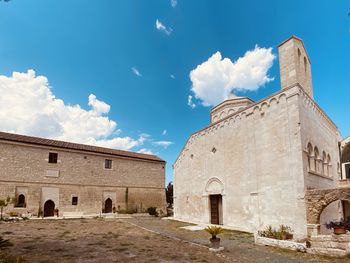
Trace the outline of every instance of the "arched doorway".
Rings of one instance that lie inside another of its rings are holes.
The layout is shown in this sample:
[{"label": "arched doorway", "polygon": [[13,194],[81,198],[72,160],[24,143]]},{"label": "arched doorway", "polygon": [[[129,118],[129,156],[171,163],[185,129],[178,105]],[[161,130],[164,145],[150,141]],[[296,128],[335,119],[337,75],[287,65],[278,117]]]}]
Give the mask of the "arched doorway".
[{"label": "arched doorway", "polygon": [[219,178],[214,177],[210,179],[209,179],[205,187],[205,196],[209,196],[208,204],[209,202],[208,210],[209,208],[209,223],[214,224],[223,224],[224,219],[223,216],[223,196],[224,188],[223,184],[220,180]]},{"label": "arched doorway", "polygon": [[105,205],[104,209],[105,213],[112,213],[112,200],[109,198],[108,197],[105,201]]},{"label": "arched doorway", "polygon": [[49,200],[45,202],[44,207],[44,217],[47,217],[54,216],[55,203],[51,200]]},{"label": "arched doorway", "polygon": [[24,207],[26,206],[25,203],[26,205],[25,200],[25,196],[22,194],[20,194],[19,196],[18,194],[16,207]]}]

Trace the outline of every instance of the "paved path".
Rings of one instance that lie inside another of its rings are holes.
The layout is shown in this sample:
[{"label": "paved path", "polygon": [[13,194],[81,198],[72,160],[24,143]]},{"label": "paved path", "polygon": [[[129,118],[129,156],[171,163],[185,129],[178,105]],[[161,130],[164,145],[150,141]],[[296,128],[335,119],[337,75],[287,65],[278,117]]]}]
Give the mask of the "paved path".
[{"label": "paved path", "polygon": [[[251,234],[234,231],[228,231],[220,236],[225,250],[219,256],[230,259],[234,262],[247,263],[309,263],[322,262],[343,263],[347,262],[350,263],[350,258],[334,258],[324,257],[298,252],[263,246],[254,245],[254,239]],[[165,236],[190,242],[196,243],[203,246],[209,246],[209,235],[204,231],[192,231],[181,228],[179,228],[190,224],[171,220],[164,220],[157,218],[134,218],[130,219],[125,219],[125,221],[160,234]]]}]

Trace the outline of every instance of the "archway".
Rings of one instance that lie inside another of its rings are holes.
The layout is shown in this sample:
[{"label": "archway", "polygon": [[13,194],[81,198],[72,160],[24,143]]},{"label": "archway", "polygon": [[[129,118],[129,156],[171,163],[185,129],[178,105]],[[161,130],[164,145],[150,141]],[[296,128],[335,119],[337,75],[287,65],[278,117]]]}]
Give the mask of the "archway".
[{"label": "archway", "polygon": [[44,207],[44,217],[47,217],[54,216],[55,203],[51,200],[49,200],[45,202]]},{"label": "archway", "polygon": [[220,179],[216,177],[212,177],[214,178],[209,179],[205,187],[205,196],[208,196],[209,206],[209,223],[214,224],[223,224],[223,204],[224,186]]},{"label": "archway", "polygon": [[344,188],[329,189],[307,190],[305,196],[307,211],[307,224],[320,224],[320,216],[322,212],[327,206],[335,201],[339,200],[344,201],[350,201],[350,187]]},{"label": "archway", "polygon": [[25,200],[25,196],[23,194],[19,194],[21,195],[18,195],[17,200],[16,207],[25,207],[26,205]]},{"label": "archway", "polygon": [[112,200],[109,198],[108,197],[105,201],[105,205],[104,210],[105,213],[112,213]]}]

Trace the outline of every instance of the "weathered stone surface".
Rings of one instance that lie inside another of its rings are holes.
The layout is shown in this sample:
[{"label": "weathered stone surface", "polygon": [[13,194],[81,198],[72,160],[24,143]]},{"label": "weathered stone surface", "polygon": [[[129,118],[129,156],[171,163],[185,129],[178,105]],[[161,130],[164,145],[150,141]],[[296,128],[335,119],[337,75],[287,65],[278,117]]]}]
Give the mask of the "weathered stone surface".
[{"label": "weathered stone surface", "polygon": [[[26,203],[26,208],[17,208],[10,205],[5,209],[28,214],[37,214],[39,206],[43,209],[44,203],[48,200],[54,201],[55,207],[59,209],[61,215],[66,212],[90,214],[91,213],[100,213],[107,198],[112,199],[112,207],[126,209],[126,190],[128,201],[128,208],[143,211],[150,206],[155,206],[165,211],[165,163],[163,162],[121,157],[110,155],[45,146],[40,146],[22,143],[16,143],[0,140],[0,198],[15,197],[21,194],[25,195]],[[58,163],[48,163],[49,152],[58,153]],[[105,159],[112,159],[112,169],[104,169]],[[72,205],[72,197],[78,197],[78,205]]]},{"label": "weathered stone surface", "polygon": [[[282,90],[259,102],[251,104],[222,118],[218,116],[218,122],[212,119],[222,111],[213,111],[211,125],[191,135],[174,165],[174,215],[176,219],[198,223],[211,223],[210,195],[221,195],[222,201],[219,205],[219,222],[223,225],[250,232],[256,232],[270,225],[277,227],[281,224],[293,227],[295,238],[303,238],[307,236],[307,223],[319,223],[318,220],[307,221],[308,213],[317,214],[322,211],[321,207],[334,199],[331,194],[323,204],[307,208],[308,201],[305,195],[307,189],[323,189],[336,188],[340,175],[336,165],[340,162],[338,143],[342,139],[336,126],[315,102],[312,97],[311,71],[307,55],[302,43],[296,38],[291,38],[279,47],[281,72]],[[329,156],[329,162],[324,162],[318,157],[308,153],[307,148],[311,143],[313,152],[316,147],[321,155]],[[333,206],[324,216],[324,220],[332,220],[332,215],[338,213],[338,206]],[[303,70],[303,65],[298,65],[298,48],[303,63],[306,56],[307,71]],[[229,104],[222,103],[222,110],[228,109]]]},{"label": "weathered stone surface", "polygon": [[302,243],[289,240],[279,240],[270,238],[262,237],[255,235],[255,243],[259,245],[264,245],[278,247],[293,250],[295,251],[306,252],[306,243]]}]

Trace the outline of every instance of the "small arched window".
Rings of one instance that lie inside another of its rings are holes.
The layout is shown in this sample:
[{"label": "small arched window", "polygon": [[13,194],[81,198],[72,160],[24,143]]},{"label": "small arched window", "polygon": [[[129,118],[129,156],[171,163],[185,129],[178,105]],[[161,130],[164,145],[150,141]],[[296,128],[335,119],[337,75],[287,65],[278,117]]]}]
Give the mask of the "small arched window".
[{"label": "small arched window", "polygon": [[26,207],[25,196],[23,194],[20,194],[19,196],[18,194],[17,201],[16,207]]},{"label": "small arched window", "polygon": [[331,162],[331,158],[329,154],[327,156],[327,170],[326,171],[328,176],[332,175],[330,174]]},{"label": "small arched window", "polygon": [[314,150],[314,162],[315,172],[320,172],[319,165],[319,152],[317,147],[315,147]]},{"label": "small arched window", "polygon": [[323,150],[322,157],[322,173],[323,175],[327,175],[327,168],[328,166],[327,161],[327,157],[325,152]]},{"label": "small arched window", "polygon": [[304,66],[305,74],[307,71],[307,60],[305,56],[304,58]]},{"label": "small arched window", "polygon": [[309,143],[308,142],[307,150],[308,166],[308,170],[310,171],[314,170],[313,165],[312,159],[313,157],[313,148],[311,144]]},{"label": "small arched window", "polygon": [[299,48],[298,49],[298,63],[300,66],[301,56],[301,52]]}]

